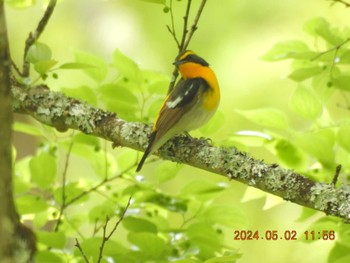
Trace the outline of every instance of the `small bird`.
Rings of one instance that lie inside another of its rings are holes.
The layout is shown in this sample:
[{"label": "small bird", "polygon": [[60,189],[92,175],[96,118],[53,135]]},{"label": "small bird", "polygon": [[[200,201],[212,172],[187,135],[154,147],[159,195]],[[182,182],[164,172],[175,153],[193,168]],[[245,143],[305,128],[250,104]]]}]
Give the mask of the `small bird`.
[{"label": "small bird", "polygon": [[216,111],[218,107],[220,99],[220,91],[218,82],[215,74],[207,62],[192,51],[187,50],[180,54],[173,63],[177,68],[181,74],[181,78],[173,89],[166,97],[155,121],[149,140],[149,144],[138,165],[136,171],[140,171],[148,155],[154,152],[175,135],[195,129],[205,124],[213,115]]}]

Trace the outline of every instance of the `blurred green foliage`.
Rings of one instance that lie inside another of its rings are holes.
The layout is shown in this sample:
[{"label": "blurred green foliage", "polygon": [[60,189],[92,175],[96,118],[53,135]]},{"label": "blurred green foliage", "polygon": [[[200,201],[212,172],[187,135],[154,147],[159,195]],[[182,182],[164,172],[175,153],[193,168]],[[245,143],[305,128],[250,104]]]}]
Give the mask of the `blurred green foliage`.
[{"label": "blurred green foliage", "polygon": [[[135,175],[135,167],[140,155],[131,149],[110,149],[109,144],[94,137],[70,131],[61,133],[35,122],[16,121],[14,130],[39,143],[29,154],[23,155],[26,145],[16,143],[18,155],[15,165],[14,183],[17,207],[25,223],[32,226],[38,237],[37,262],[85,262],[82,254],[76,246],[77,239],[89,262],[98,262],[104,227],[108,234],[121,217],[130,196],[132,202],[116,232],[105,245],[101,262],[177,262],[182,263],[255,262],[258,257],[270,262],[348,262],[350,230],[346,224],[306,208],[297,207],[247,187],[190,167],[150,158],[142,173]],[[319,181],[331,182],[336,165],[343,164],[340,183],[348,183],[350,166],[349,71],[350,52],[349,45],[350,29],[342,23],[349,13],[343,6],[329,7],[326,1],[286,1],[282,4],[271,0],[252,3],[245,1],[223,1],[222,7],[209,0],[190,47],[209,60],[219,77],[223,96],[220,110],[209,124],[193,134],[211,137],[215,144],[235,146],[269,162],[276,162]],[[176,54],[176,46],[165,27],[169,22],[169,0],[117,1],[67,1],[61,0],[44,34],[30,49],[26,58],[32,65],[31,78],[20,81],[29,85],[45,82],[52,89],[110,111],[129,121],[153,122],[167,91],[171,74],[171,62]],[[16,64],[21,65],[24,39],[34,27],[41,15],[46,1],[7,0],[12,56]],[[298,231],[298,241],[235,241],[232,234],[235,229],[266,231],[276,229],[283,232],[288,229]],[[303,233],[306,229],[318,232],[336,230],[336,241],[305,240]],[[186,1],[173,1],[176,29],[181,33],[182,17]],[[331,20],[316,16],[318,12],[325,14],[329,11]],[[304,35],[298,36],[303,24]],[[18,22],[24,25],[17,29]],[[106,226],[106,216],[110,220]]]}]

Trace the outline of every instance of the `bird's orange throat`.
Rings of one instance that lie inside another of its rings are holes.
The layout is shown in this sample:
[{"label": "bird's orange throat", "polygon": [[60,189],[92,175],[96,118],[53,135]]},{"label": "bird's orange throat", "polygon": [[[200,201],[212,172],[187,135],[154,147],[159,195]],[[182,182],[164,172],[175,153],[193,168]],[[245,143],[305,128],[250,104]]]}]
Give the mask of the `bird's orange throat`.
[{"label": "bird's orange throat", "polygon": [[203,78],[209,85],[210,89],[206,95],[204,95],[203,101],[203,105],[206,110],[211,111],[215,110],[218,106],[220,99],[220,91],[218,82],[215,74],[211,68],[195,63],[189,62],[183,64],[179,66],[179,70],[181,74],[184,79],[193,78]]}]

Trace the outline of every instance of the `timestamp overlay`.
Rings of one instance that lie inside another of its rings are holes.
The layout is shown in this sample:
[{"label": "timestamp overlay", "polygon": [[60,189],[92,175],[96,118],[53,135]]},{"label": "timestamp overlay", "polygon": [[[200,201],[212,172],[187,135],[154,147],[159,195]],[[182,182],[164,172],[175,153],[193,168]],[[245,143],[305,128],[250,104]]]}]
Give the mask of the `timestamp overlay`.
[{"label": "timestamp overlay", "polygon": [[336,239],[336,235],[335,231],[331,229],[329,230],[306,230],[301,232],[296,230],[274,230],[233,230],[233,239],[241,241],[255,241],[260,240],[275,241],[280,240],[291,241],[295,241],[299,240],[308,241],[322,240],[327,241],[333,241]]}]

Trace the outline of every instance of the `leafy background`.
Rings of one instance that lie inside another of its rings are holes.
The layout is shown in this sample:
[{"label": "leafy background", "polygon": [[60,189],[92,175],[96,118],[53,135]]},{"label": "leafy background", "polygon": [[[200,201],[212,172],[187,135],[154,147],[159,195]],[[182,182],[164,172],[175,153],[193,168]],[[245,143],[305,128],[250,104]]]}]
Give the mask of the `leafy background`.
[{"label": "leafy background", "polygon": [[[262,257],[268,262],[349,262],[349,227],[338,220],[288,202],[233,181],[193,168],[151,158],[141,174],[135,175],[135,166],[141,154],[129,149],[111,149],[110,143],[74,131],[59,132],[18,114],[15,125],[15,189],[17,206],[23,221],[34,229],[38,236],[39,248],[36,262],[85,262],[75,245],[77,239],[90,262],[97,262],[106,218],[110,218],[107,227],[108,234],[122,214],[131,194],[132,203],[114,235],[105,245],[102,262],[253,262]],[[350,142],[349,99],[349,50],[345,42],[350,36],[350,29],[347,24],[348,10],[342,4],[330,5],[331,1],[268,0],[254,1],[208,1],[190,48],[205,58],[216,71],[222,91],[222,99],[219,111],[212,121],[191,135],[210,137],[216,145],[235,146],[267,162],[280,164],[323,182],[331,182],[337,164],[342,163],[341,183],[348,183]],[[128,121],[153,122],[166,92],[172,70],[171,63],[177,53],[176,46],[165,25],[170,24],[169,1],[139,1],[61,0],[58,5],[48,26],[38,43],[32,47],[27,58],[33,66],[30,79],[20,80],[31,85],[44,82],[53,90],[84,100],[93,105],[114,112]],[[7,0],[8,29],[13,60],[20,65],[22,60],[24,43],[29,31],[33,30],[42,14],[47,1],[21,0]],[[280,233],[289,230],[297,231],[299,241],[271,240],[234,241],[234,231],[243,229],[261,232],[276,230]],[[336,240],[305,240],[303,233],[307,230],[311,231],[336,230]],[[175,22],[179,33],[186,1],[174,1]],[[343,46],[330,52],[320,53],[344,42]]]}]

